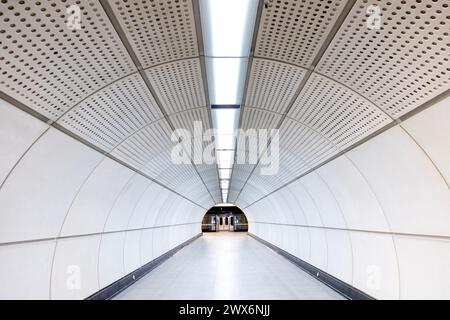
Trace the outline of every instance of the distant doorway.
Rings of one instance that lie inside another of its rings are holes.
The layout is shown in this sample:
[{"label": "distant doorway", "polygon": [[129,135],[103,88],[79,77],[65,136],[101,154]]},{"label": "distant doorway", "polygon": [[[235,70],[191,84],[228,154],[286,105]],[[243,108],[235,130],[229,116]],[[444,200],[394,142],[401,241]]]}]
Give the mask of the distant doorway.
[{"label": "distant doorway", "polygon": [[222,207],[214,207],[207,212],[204,217],[202,223],[202,232],[248,232],[248,221],[244,213],[237,207],[232,206],[228,207]]}]

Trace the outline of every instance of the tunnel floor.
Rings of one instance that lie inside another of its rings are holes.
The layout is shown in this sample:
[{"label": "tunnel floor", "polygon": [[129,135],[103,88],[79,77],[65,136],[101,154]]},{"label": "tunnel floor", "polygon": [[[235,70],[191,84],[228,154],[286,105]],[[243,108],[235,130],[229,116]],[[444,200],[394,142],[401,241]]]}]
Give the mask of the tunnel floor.
[{"label": "tunnel floor", "polygon": [[309,300],[320,299],[344,299],[339,294],[301,270],[290,262],[253,238],[244,233],[225,232],[205,234],[194,242],[180,251],[155,269],[142,279],[118,295],[115,299],[126,300],[133,299],[142,300],[250,300],[305,299]]}]

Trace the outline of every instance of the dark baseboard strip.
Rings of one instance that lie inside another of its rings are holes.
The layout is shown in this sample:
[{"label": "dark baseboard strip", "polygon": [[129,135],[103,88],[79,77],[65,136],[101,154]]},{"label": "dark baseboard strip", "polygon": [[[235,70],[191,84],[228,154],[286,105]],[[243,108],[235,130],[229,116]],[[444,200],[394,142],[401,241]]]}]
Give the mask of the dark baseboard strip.
[{"label": "dark baseboard strip", "polygon": [[127,275],[108,286],[95,293],[87,298],[85,300],[110,300],[118,294],[135,283],[154,269],[160,265],[165,261],[171,257],[180,250],[190,244],[201,236],[203,234],[198,234],[198,235],[181,244],[169,251],[148,263],[131,273]]},{"label": "dark baseboard strip", "polygon": [[315,278],[334,290],[346,298],[350,300],[374,300],[376,299],[370,296],[358,289],[352,286],[314,266],[289,253],[278,247],[260,238],[253,234],[247,233],[252,237],[263,244],[270,248],[287,259],[300,268],[304,271],[311,275]]}]

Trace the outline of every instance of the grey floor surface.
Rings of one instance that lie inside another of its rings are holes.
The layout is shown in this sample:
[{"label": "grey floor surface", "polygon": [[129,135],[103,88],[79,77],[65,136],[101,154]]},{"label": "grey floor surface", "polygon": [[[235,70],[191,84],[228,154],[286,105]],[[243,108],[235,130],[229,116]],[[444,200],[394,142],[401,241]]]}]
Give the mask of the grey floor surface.
[{"label": "grey floor surface", "polygon": [[310,300],[319,299],[344,299],[339,294],[301,270],[286,259],[246,234],[228,232],[224,233],[205,234],[194,242],[177,253],[155,269],[142,279],[118,295],[115,299],[128,300],[132,299],[143,300],[249,300],[306,299]]}]

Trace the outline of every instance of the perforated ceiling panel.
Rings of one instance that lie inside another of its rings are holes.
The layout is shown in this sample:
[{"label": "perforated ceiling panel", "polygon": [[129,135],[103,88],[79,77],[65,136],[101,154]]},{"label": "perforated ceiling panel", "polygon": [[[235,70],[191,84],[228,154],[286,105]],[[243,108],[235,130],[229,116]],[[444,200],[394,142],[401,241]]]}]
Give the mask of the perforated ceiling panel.
[{"label": "perforated ceiling panel", "polygon": [[356,93],[334,81],[313,73],[301,94],[288,114],[288,116],[315,130],[331,141],[338,147],[342,149],[357,142],[368,135],[388,124],[392,121],[389,116],[367,100]]},{"label": "perforated ceiling panel", "polygon": [[2,49],[0,60],[0,90],[54,121],[71,107],[99,89],[116,80],[135,71],[134,66],[98,1],[88,0],[79,3],[82,14],[81,30],[70,30],[66,24],[66,10],[72,3],[60,0],[50,1],[27,1],[5,0],[0,2],[0,29]]},{"label": "perforated ceiling panel", "polygon": [[294,96],[306,72],[304,69],[272,61],[258,59],[254,59],[251,70],[248,90],[245,105],[248,106],[267,110],[278,113],[283,114]]},{"label": "perforated ceiling panel", "polygon": [[219,188],[218,171],[214,156],[213,149],[210,153],[212,157],[208,159],[203,158],[207,150],[211,150],[212,148],[207,149],[210,145],[213,147],[215,146],[211,135],[207,136],[205,131],[211,128],[210,123],[210,116],[207,108],[196,108],[189,110],[174,114],[170,116],[170,119],[176,129],[180,129],[187,130],[191,138],[191,145],[189,150],[191,152],[191,157],[196,167],[198,172],[207,188],[213,195],[217,203],[221,202],[220,192]]},{"label": "perforated ceiling panel", "polygon": [[110,4],[139,60],[144,68],[180,59],[191,58],[199,56],[193,9],[191,0],[113,0]]},{"label": "perforated ceiling panel", "polygon": [[278,60],[309,68],[327,36],[345,5],[346,1],[336,0],[293,1],[279,0],[267,0],[267,6],[263,11],[262,19],[260,25],[255,53],[255,56]]},{"label": "perforated ceiling panel", "polygon": [[154,121],[163,117],[144,82],[139,74],[135,74],[124,78],[101,90],[83,101],[63,116],[59,123],[71,131],[101,148],[108,151],[140,129]]},{"label": "perforated ceiling panel", "polygon": [[[414,1],[358,0],[344,24],[337,34],[318,66],[318,71],[352,88],[382,108],[393,117],[397,118],[446,90],[450,89],[450,39],[449,35],[450,25],[450,4],[448,0],[435,0],[431,1],[419,0]],[[368,5],[378,5],[381,12],[381,30],[369,29],[367,22],[369,15],[366,14]]]},{"label": "perforated ceiling panel", "polygon": [[[283,139],[280,139],[280,151],[287,151],[294,156],[293,159],[299,159],[304,162],[310,167],[313,167],[318,165],[325,160],[337,153],[338,149],[328,140],[319,133],[297,122],[290,119],[286,119],[283,124],[280,130],[280,135]],[[298,173],[302,174],[303,172]]]},{"label": "perforated ceiling panel", "polygon": [[173,147],[170,137],[172,131],[165,120],[161,120],[150,125],[137,132],[122,143],[117,148],[111,152],[112,155],[140,170],[145,167],[147,167],[147,174],[154,178],[161,173],[167,166],[171,162],[167,152]]},{"label": "perforated ceiling panel", "polygon": [[[186,129],[192,133],[194,132],[194,124],[198,121],[197,125],[201,125],[204,131],[211,128],[209,115],[207,107],[201,107],[173,114],[169,118],[173,124],[176,129]],[[204,132],[200,132],[201,135]]]},{"label": "perforated ceiling panel", "polygon": [[276,128],[282,116],[279,114],[259,109],[248,107],[244,107],[242,114],[242,121],[241,128],[244,130],[259,128],[270,129]]},{"label": "perforated ceiling panel", "polygon": [[157,95],[161,101],[166,112],[170,114],[193,108],[206,106],[206,99],[199,59],[190,59],[166,64],[146,70],[146,72]]}]

